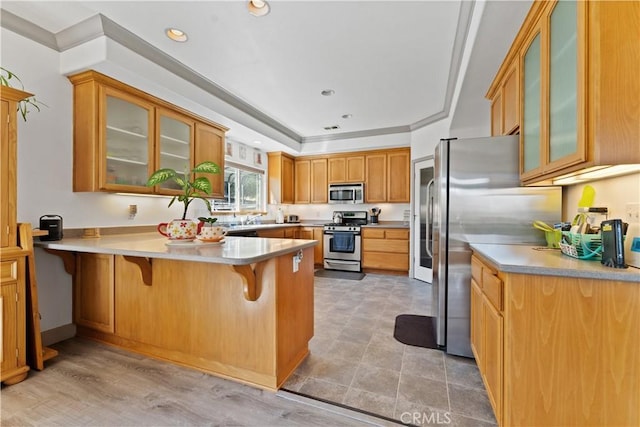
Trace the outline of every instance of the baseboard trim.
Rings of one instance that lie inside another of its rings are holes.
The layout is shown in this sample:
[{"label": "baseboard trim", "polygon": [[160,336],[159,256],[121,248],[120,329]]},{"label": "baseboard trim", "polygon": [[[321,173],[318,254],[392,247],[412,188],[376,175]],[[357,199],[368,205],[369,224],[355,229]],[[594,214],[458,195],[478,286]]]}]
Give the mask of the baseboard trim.
[{"label": "baseboard trim", "polygon": [[68,324],[44,331],[41,334],[43,346],[48,346],[67,339],[72,338],[76,336],[76,326],[72,323]]}]

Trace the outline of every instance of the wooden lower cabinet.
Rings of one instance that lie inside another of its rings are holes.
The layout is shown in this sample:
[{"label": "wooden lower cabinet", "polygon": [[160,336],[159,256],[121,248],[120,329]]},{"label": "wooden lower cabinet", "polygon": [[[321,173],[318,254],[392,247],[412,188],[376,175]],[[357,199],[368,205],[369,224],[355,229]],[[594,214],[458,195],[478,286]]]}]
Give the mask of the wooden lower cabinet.
[{"label": "wooden lower cabinet", "polygon": [[284,227],[282,228],[270,229],[264,230],[260,230],[256,233],[258,233],[258,237],[271,238],[289,238],[291,239],[296,238],[296,227]]},{"label": "wooden lower cabinet", "polygon": [[24,256],[13,258],[3,256],[0,262],[0,328],[2,348],[0,355],[0,381],[7,385],[15,384],[25,379],[29,370],[26,359],[26,311],[25,268],[25,260]]},{"label": "wooden lower cabinet", "polygon": [[300,239],[315,240],[319,242],[314,248],[314,264],[323,264],[324,259],[323,246],[323,227],[301,227],[296,230],[296,238]]},{"label": "wooden lower cabinet", "polygon": [[501,279],[497,276],[497,272],[477,258],[473,256],[472,261],[471,299],[471,346],[497,421],[501,425],[503,408],[502,394],[503,386],[502,382],[503,364],[503,332],[502,299],[503,285]]},{"label": "wooden lower cabinet", "polygon": [[[77,254],[75,312],[79,314],[78,335],[102,341],[130,350],[272,390],[278,389],[308,354],[308,341],[313,337],[313,249],[305,248],[298,272],[291,268],[293,252],[254,264],[247,271],[232,265],[162,259],[126,257],[119,255]],[[257,290],[255,301],[246,299],[246,274],[254,275]],[[150,281],[145,282],[140,265],[148,265]],[[105,328],[106,319],[111,319],[111,331]],[[96,283],[96,275],[105,275]]]},{"label": "wooden lower cabinet", "polygon": [[[472,263],[471,321],[472,347],[499,425],[508,426],[589,426],[640,426],[640,289],[638,283],[607,280],[510,273],[501,272],[475,254]],[[485,279],[479,279],[477,264],[483,273],[492,271],[502,284],[503,310],[499,310],[485,287]]]},{"label": "wooden lower cabinet", "polygon": [[362,227],[362,267],[366,268],[396,271],[408,271],[409,267],[409,229],[390,228]]},{"label": "wooden lower cabinet", "polygon": [[114,255],[78,253],[76,257],[76,273],[74,283],[74,321],[77,325],[81,325],[105,332],[113,333],[115,329],[114,324]]}]

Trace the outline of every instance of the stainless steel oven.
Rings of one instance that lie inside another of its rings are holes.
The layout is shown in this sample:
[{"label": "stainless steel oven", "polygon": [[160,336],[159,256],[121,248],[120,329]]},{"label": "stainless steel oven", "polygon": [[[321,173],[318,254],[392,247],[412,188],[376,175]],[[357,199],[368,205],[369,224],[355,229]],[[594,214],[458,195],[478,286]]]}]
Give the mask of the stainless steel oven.
[{"label": "stainless steel oven", "polygon": [[336,222],[324,225],[323,229],[324,265],[325,269],[350,271],[361,272],[361,225],[367,223],[367,211],[361,212],[334,212],[334,219],[338,218],[343,222]]}]

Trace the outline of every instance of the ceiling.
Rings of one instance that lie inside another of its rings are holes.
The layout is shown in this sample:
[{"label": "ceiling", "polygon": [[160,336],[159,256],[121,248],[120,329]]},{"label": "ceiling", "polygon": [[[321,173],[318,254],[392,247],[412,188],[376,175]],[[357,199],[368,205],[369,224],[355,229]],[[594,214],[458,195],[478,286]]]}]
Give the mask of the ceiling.
[{"label": "ceiling", "polygon": [[[61,52],[102,33],[128,46],[138,46],[137,51],[162,65],[163,60],[189,80],[291,139],[300,143],[404,132],[416,129],[448,115],[473,9],[475,2],[454,0],[440,1],[284,1],[272,0],[270,14],[259,18],[249,15],[245,1],[77,1],[65,2],[3,1],[3,26],[35,38]],[[177,27],[189,35],[188,43],[178,43],[165,37],[167,27]],[[502,44],[508,47],[515,33],[507,28],[508,37]],[[87,31],[88,23],[100,22],[102,28]],[[336,92],[331,96],[322,96],[321,91],[330,89]],[[518,27],[524,15],[519,16],[511,27]],[[530,5],[527,0],[518,10],[526,11]],[[497,55],[501,59],[507,51],[503,48]],[[494,74],[498,65],[490,64]]]}]

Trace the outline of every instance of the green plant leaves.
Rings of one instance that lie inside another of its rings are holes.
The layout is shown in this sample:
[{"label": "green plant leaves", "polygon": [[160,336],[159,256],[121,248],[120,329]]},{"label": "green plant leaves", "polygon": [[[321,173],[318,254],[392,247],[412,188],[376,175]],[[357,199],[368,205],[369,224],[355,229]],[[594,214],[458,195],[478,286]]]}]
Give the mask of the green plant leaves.
[{"label": "green plant leaves", "polygon": [[192,170],[192,172],[199,173],[208,173],[217,174],[221,171],[220,170],[219,166],[213,162],[209,161],[205,161],[195,166]]},{"label": "green plant leaves", "polygon": [[210,194],[212,190],[212,185],[208,178],[204,177],[198,177],[193,181],[192,186],[193,188],[206,194]]},{"label": "green plant leaves", "polygon": [[168,168],[164,168],[156,171],[148,178],[146,185],[149,186],[154,186],[164,182],[178,175],[175,170]]}]

